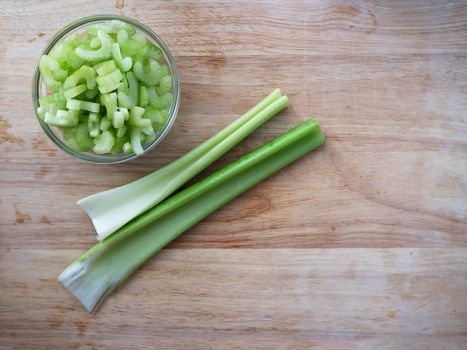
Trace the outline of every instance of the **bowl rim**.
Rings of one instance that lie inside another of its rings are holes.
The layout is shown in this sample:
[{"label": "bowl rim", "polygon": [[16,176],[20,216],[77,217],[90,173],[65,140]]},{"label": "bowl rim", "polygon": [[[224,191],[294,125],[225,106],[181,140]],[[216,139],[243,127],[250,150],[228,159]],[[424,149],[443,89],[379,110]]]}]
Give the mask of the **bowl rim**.
[{"label": "bowl rim", "polygon": [[[152,30],[144,24],[132,18],[119,15],[101,14],[83,17],[66,25],[57,32],[49,41],[36,62],[31,86],[32,92],[32,101],[36,118],[44,131],[54,144],[67,153],[81,160],[97,164],[116,164],[126,162],[140,157],[156,147],[167,135],[171,129],[177,117],[180,105],[180,83],[179,76],[174,57],[162,39]],[[70,148],[66,143],[59,139],[53,130],[38,115],[40,82],[39,60],[41,56],[50,52],[60,40],[72,31],[82,26],[106,20],[120,20],[129,24],[148,35],[159,47],[162,50],[171,71],[173,84],[173,101],[169,111],[168,121],[162,130],[157,133],[155,139],[145,147],[143,154],[134,154],[100,155],[76,151]]]}]

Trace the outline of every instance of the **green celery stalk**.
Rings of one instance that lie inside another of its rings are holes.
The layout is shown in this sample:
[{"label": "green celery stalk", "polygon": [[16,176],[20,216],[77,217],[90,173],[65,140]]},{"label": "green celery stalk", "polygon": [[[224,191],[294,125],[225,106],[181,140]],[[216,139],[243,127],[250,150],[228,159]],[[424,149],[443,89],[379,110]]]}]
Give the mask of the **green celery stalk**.
[{"label": "green celery stalk", "polygon": [[140,179],[126,185],[92,195],[77,202],[89,215],[95,227],[98,240],[102,240],[139,215],[163,200],[229,150],[269,119],[288,105],[288,98],[282,95],[280,90],[276,89],[263,100],[238,119],[209,139],[170,164]]},{"label": "green celery stalk", "polygon": [[59,279],[63,284],[83,305],[90,312],[94,311],[107,295],[126,280],[131,274],[147,260],[186,230],[220,207],[269,176],[307,153],[323,144],[325,139],[316,120],[310,119],[298,126],[227,166],[160,203],[120,229],[111,236],[100,242],[75,261],[60,274]]}]

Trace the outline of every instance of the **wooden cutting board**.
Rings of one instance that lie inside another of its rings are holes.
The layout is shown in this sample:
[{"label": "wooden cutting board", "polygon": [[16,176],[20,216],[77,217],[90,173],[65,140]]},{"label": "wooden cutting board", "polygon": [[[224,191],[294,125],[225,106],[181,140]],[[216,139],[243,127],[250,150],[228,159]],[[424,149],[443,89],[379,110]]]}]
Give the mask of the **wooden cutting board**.
[{"label": "wooden cutting board", "polygon": [[[1,1],[0,15],[0,349],[467,349],[467,4],[463,1],[173,1]],[[327,145],[265,181],[201,222],[149,262],[104,303],[96,315],[89,315],[55,278],[73,260],[96,242],[90,221],[75,202],[82,197],[135,180],[175,159],[233,120],[277,86],[290,97],[290,107],[226,155],[203,174],[232,161],[312,115],[319,120],[328,140]],[[67,23],[83,16],[106,13],[125,15],[144,22],[161,36],[174,53],[181,77],[182,103],[177,122],[166,140],[147,156],[124,165],[99,166],[76,160],[58,150],[42,132],[32,111],[30,85],[35,62],[51,36]]]}]

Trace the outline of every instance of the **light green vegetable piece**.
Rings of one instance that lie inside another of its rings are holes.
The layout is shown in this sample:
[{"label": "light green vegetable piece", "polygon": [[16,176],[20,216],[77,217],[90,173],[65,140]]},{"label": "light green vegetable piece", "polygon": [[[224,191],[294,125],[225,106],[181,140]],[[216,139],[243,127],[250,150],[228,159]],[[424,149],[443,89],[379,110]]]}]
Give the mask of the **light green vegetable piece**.
[{"label": "light green vegetable piece", "polygon": [[99,136],[101,131],[100,128],[100,116],[96,113],[89,113],[88,121],[88,125],[89,135],[93,138],[97,137]]},{"label": "light green vegetable piece", "polygon": [[76,110],[76,111],[80,110],[84,110],[95,113],[98,113],[100,109],[100,105],[97,103],[92,102],[73,99],[67,99],[66,102],[66,107],[71,110]]},{"label": "light green vegetable piece", "polygon": [[62,79],[58,79],[58,77],[62,78],[62,77],[67,75],[66,71],[61,70],[59,64],[57,60],[47,55],[42,55],[39,61],[39,69],[41,74],[41,78],[48,87],[52,88],[56,88],[61,85]]},{"label": "light green vegetable piece", "polygon": [[129,88],[129,94],[125,93],[124,88],[120,87],[118,91],[118,100],[119,106],[129,109],[135,107],[138,102],[138,94],[139,84],[132,71],[126,73],[126,77],[128,82]]},{"label": "light green vegetable piece", "polygon": [[153,107],[159,110],[162,110],[168,108],[172,105],[173,99],[173,95],[169,92],[165,93],[164,95],[160,96],[156,93],[155,88],[152,86],[147,87],[147,88],[149,99],[149,104]]},{"label": "light green vegetable piece", "polygon": [[115,111],[117,110],[117,95],[114,91],[113,93],[103,94],[101,96],[101,103],[105,106],[106,110],[106,116],[109,120],[113,120]]},{"label": "light green vegetable piece", "polygon": [[151,120],[142,117],[145,111],[143,107],[136,106],[131,109],[130,108],[129,125],[130,125],[140,129],[147,128],[152,128],[151,121]]},{"label": "light green vegetable piece", "polygon": [[97,36],[100,41],[100,48],[96,50],[88,50],[78,47],[75,49],[76,55],[80,58],[87,61],[94,62],[105,60],[111,58],[112,55],[111,50],[112,44],[113,42],[110,36],[103,31],[98,29]]},{"label": "light green vegetable piece", "polygon": [[137,128],[131,128],[130,135],[130,140],[131,146],[135,154],[140,154],[144,153],[144,150],[142,146],[142,142],[141,137],[142,139],[142,133],[141,129]]},{"label": "light green vegetable piece", "polygon": [[119,108],[117,108],[117,109],[114,113],[112,120],[113,127],[120,130],[120,128],[124,127],[124,122],[129,119],[129,113],[128,109],[121,107]]},{"label": "light green vegetable piece", "polygon": [[149,102],[149,97],[147,89],[147,87],[143,85],[141,85],[139,91],[139,106],[144,107],[148,106]]},{"label": "light green vegetable piece", "polygon": [[101,131],[105,131],[109,130],[109,129],[111,125],[111,121],[109,119],[105,118],[101,118],[100,125],[100,129]]},{"label": "light green vegetable piece", "polygon": [[172,78],[170,75],[166,75],[161,78],[158,88],[157,86],[157,94],[160,96],[165,94],[171,91],[172,89]]},{"label": "light green vegetable piece", "polygon": [[64,97],[68,99],[75,97],[79,95],[87,90],[86,84],[81,84],[65,91],[64,93]]},{"label": "light green vegetable piece", "polygon": [[[102,154],[109,153],[111,150],[113,146],[114,142],[114,137],[110,131],[106,130],[105,129],[99,136],[94,139],[95,145],[92,150],[97,154]],[[105,118],[102,119],[105,120]]]},{"label": "light green vegetable piece", "polygon": [[72,127],[78,125],[78,114],[74,111],[72,111],[58,110],[55,115],[49,112],[45,112],[45,116],[44,120],[47,124],[58,127]]},{"label": "light green vegetable piece", "polygon": [[119,69],[115,69],[114,71],[106,75],[97,77],[96,81],[98,85],[99,91],[103,94],[110,92],[117,89],[120,85],[123,78],[123,76]]},{"label": "light green vegetable piece", "polygon": [[117,33],[117,42],[120,44],[124,43],[127,39],[128,41],[128,32],[124,30],[119,30]]},{"label": "light green vegetable piece", "polygon": [[96,73],[93,68],[86,65],[83,65],[66,79],[63,85],[64,89],[68,90],[76,86],[83,81],[86,81],[86,85],[88,89],[94,89],[96,86]]},{"label": "light green vegetable piece", "polygon": [[114,60],[107,60],[109,61],[102,62],[94,66],[94,68],[99,76],[104,76],[112,72],[117,69],[117,66]]},{"label": "light green vegetable piece", "polygon": [[94,140],[90,135],[90,131],[89,131],[87,123],[80,123],[75,129],[75,139],[80,152],[86,152],[91,151],[94,146]]},{"label": "light green vegetable piece", "polygon": [[159,83],[160,80],[164,75],[158,62],[150,58],[145,66],[141,61],[134,62],[133,70],[137,79],[142,82],[146,85],[153,86]]},{"label": "light green vegetable piece", "polygon": [[121,54],[120,47],[118,43],[114,43],[112,46],[112,55],[115,61],[122,72],[126,72],[130,70],[132,65],[132,58],[128,57],[123,58]]}]

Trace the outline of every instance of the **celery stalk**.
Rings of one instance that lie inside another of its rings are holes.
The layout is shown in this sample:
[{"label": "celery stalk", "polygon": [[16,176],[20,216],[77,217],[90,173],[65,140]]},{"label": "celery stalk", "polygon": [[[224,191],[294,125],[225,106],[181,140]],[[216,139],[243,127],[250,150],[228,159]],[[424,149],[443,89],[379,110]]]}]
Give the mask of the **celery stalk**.
[{"label": "celery stalk", "polygon": [[77,202],[89,215],[95,227],[99,241],[108,236],[128,222],[160,202],[234,146],[278,112],[287,106],[289,98],[282,96],[280,90],[276,89],[272,93],[241,117],[221,131],[180,158],[155,172],[129,184],[110,190],[98,193]]},{"label": "celery stalk", "polygon": [[90,312],[94,311],[105,297],[121,284],[139,267],[147,260],[186,230],[214,211],[272,174],[324,143],[324,137],[316,120],[310,119],[245,156],[162,202],[120,229],[111,236],[97,244],[74,262],[61,273],[59,279],[64,285],[83,305]]}]

